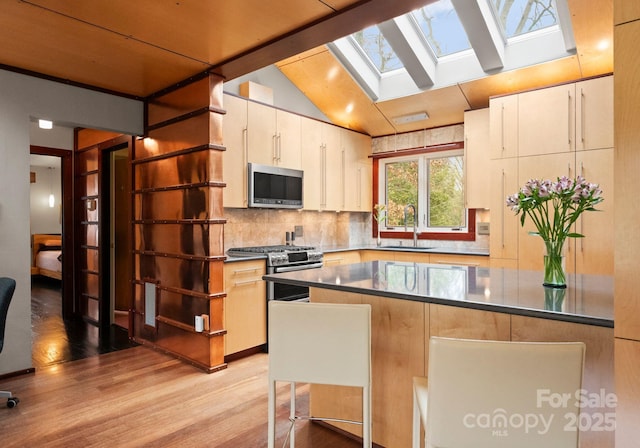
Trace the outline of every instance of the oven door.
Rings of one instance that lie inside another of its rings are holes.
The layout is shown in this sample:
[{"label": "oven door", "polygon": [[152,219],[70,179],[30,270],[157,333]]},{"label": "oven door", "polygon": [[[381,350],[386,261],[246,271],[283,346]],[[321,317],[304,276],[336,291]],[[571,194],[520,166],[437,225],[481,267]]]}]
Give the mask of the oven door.
[{"label": "oven door", "polygon": [[[291,285],[277,282],[269,281],[267,283],[267,300],[294,301],[298,301],[309,302],[309,288],[303,286]],[[272,267],[268,268],[269,273],[278,273],[298,271],[302,270],[319,268],[324,265],[321,263],[310,263],[301,265]]]}]

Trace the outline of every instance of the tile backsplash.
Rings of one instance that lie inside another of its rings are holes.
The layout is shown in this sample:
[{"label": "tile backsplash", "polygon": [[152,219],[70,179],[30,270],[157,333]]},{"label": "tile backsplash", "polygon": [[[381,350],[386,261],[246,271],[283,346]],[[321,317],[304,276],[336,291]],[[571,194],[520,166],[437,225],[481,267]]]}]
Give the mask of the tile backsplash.
[{"label": "tile backsplash", "polygon": [[[370,212],[325,212],[296,210],[242,209],[224,208],[226,222],[224,232],[224,243],[225,251],[233,247],[243,247],[285,244],[286,232],[293,232],[296,226],[303,226],[303,237],[296,237],[295,244],[314,246],[320,248],[375,246],[376,242],[371,233],[372,217]],[[460,249],[489,249],[489,235],[477,235],[475,242],[419,240],[419,246],[442,247]],[[488,221],[488,210],[477,214],[477,221]],[[383,240],[383,244],[399,244],[397,239]],[[404,244],[410,245],[409,240],[404,240]]]}]

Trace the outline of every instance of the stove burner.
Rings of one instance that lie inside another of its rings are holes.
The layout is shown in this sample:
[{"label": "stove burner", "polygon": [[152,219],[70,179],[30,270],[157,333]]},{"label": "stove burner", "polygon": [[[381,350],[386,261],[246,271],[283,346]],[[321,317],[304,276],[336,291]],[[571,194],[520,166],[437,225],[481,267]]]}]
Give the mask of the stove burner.
[{"label": "stove burner", "polygon": [[228,250],[228,254],[266,254],[271,253],[294,252],[298,252],[314,250],[316,248],[309,246],[278,245],[274,245],[270,246],[264,246],[248,247],[232,248]]}]

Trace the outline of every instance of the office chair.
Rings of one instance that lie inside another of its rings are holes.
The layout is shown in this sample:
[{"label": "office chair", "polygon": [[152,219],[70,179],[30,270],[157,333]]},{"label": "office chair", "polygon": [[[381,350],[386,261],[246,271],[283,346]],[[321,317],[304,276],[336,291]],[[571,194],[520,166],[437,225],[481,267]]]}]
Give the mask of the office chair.
[{"label": "office chair", "polygon": [[[431,337],[429,349],[428,378],[414,376],[413,448],[420,448],[420,431],[421,423],[425,430],[425,447],[490,448],[503,448],[578,447],[579,437],[578,428],[570,428],[571,416],[578,420],[580,410],[576,394],[582,387],[585,347],[581,342],[555,343],[484,341]],[[571,397],[559,406],[558,397]]]},{"label": "office chair", "polygon": [[[291,448],[295,447],[295,422],[300,419],[335,421],[362,424],[363,447],[371,448],[371,306],[366,304],[307,303],[299,302],[269,301],[268,320],[269,343],[268,448],[274,448],[275,438],[276,381],[291,382],[289,442]],[[325,384],[358,387],[362,388],[362,421],[356,422],[330,418],[302,417],[296,415],[295,382],[315,384]]]},{"label": "office chair", "polygon": [[[10,278],[2,277],[0,280],[0,354],[2,351],[4,343],[4,338],[8,309],[15,290],[16,284],[15,280]],[[9,391],[0,391],[0,398],[7,398],[7,407],[12,408],[18,405],[19,399],[11,394]]]}]

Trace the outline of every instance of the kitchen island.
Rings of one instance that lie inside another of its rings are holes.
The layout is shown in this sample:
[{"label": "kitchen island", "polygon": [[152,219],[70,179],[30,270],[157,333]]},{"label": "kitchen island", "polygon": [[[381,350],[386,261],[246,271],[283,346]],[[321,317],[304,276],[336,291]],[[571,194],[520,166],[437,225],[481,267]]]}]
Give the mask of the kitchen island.
[{"label": "kitchen island", "polygon": [[[411,432],[412,376],[426,376],[428,365],[428,338],[433,336],[522,341],[583,341],[587,346],[585,366],[584,389],[596,393],[613,393],[613,279],[606,276],[569,275],[567,289],[549,289],[542,287],[542,272],[466,266],[389,261],[374,261],[267,276],[263,278],[280,282],[309,286],[311,302],[354,303],[369,303],[372,307],[373,414],[373,441],[384,447],[410,447]],[[359,419],[359,395],[346,388],[313,384],[310,394],[311,413],[316,416],[329,415],[347,419]],[[613,433],[609,431],[585,431],[581,436],[581,447],[613,447]],[[336,423],[336,427],[356,435],[360,434],[358,426]],[[594,406],[582,411],[591,415],[615,411]]]}]

